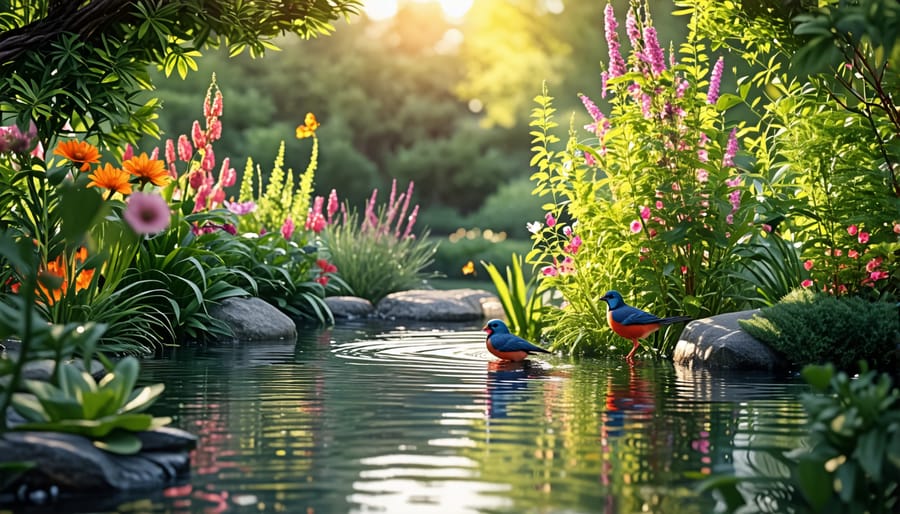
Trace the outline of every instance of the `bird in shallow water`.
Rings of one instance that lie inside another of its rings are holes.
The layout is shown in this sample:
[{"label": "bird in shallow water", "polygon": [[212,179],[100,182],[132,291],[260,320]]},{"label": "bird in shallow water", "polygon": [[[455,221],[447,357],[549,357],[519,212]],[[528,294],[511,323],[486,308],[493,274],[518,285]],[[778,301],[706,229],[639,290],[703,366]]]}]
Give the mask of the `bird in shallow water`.
[{"label": "bird in shallow water", "polygon": [[486,344],[487,350],[495,356],[503,360],[510,361],[522,361],[531,353],[552,353],[515,335],[511,334],[506,324],[502,321],[498,319],[492,319],[486,323],[482,330],[487,333]]},{"label": "bird in shallow water", "polygon": [[639,339],[645,338],[663,326],[691,320],[690,316],[678,316],[662,318],[637,308],[627,305],[619,292],[611,289],[600,298],[608,304],[607,320],[610,327],[616,334],[633,342],[633,347],[626,357],[627,361],[632,362],[634,354],[639,345]]}]

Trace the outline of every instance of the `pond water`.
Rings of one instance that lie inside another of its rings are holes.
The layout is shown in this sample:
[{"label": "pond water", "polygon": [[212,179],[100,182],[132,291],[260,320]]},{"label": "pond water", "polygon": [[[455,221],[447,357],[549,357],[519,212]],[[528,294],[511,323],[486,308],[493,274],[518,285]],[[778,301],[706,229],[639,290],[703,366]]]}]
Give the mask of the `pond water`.
[{"label": "pond water", "polygon": [[544,356],[523,363],[499,364],[485,351],[480,325],[398,327],[368,323],[313,331],[295,341],[177,348],[168,357],[143,362],[142,382],[166,382],[166,392],[151,412],[174,417],[173,425],[199,435],[188,481],[150,496],[108,499],[110,512],[470,513],[705,513],[714,511],[714,498],[696,493],[696,485],[714,471],[747,475],[757,470],[778,471],[772,453],[802,445],[804,415],[797,396],[807,389],[800,379],[748,374],[713,375],[647,359],[628,366],[623,359],[591,360]]}]

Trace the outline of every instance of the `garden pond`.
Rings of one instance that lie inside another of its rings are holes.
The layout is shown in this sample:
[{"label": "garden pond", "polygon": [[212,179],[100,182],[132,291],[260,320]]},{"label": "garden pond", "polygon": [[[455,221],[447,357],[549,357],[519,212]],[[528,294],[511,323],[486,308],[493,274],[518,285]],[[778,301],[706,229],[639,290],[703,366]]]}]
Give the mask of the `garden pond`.
[{"label": "garden pond", "polygon": [[[749,475],[780,472],[776,454],[802,446],[805,416],[798,398],[807,385],[795,376],[737,373],[718,374],[681,368],[666,361],[639,360],[631,367],[622,359],[598,360],[543,356],[520,363],[498,363],[486,350],[479,324],[401,326],[367,322],[305,332],[296,341],[254,342],[174,348],[167,356],[143,361],[142,383],[165,382],[166,390],[151,412],[173,418],[173,425],[198,435],[190,476],[183,482],[153,493],[90,500],[80,507],[93,512],[123,512],[456,513],[555,512],[578,513],[704,513],[716,510],[713,495],[697,493],[697,485],[713,473]],[[64,504],[79,510],[78,501]]]}]

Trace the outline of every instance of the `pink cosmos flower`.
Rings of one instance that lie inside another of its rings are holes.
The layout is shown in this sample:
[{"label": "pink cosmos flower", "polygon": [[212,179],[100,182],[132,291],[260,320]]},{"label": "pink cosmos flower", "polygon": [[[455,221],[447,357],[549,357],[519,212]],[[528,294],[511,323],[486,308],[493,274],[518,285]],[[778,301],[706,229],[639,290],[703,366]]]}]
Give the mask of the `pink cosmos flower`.
[{"label": "pink cosmos flower", "polygon": [[850,236],[855,236],[858,232],[858,227],[855,225],[851,225],[847,227],[847,231]]},{"label": "pink cosmos flower", "polygon": [[860,244],[867,244],[869,240],[869,233],[867,232],[859,232],[858,236],[858,240]]},{"label": "pink cosmos flower", "polygon": [[875,281],[886,279],[890,276],[888,272],[884,271],[873,271],[869,276],[870,280]]},{"label": "pink cosmos flower", "polygon": [[866,272],[870,273],[877,270],[881,265],[883,261],[883,258],[879,256],[872,259],[866,264]]},{"label": "pink cosmos flower", "polygon": [[811,270],[812,269],[814,265],[814,261],[810,260],[806,260],[803,265],[804,269],[807,271]]},{"label": "pink cosmos flower", "polygon": [[123,213],[123,217],[132,229],[139,234],[155,234],[164,230],[169,226],[171,215],[168,204],[160,195],[135,191],[128,199]]},{"label": "pink cosmos flower", "polygon": [[660,210],[663,209],[664,205],[662,201],[658,200],[655,203],[655,205],[656,209]]},{"label": "pink cosmos flower", "polygon": [[633,220],[630,225],[630,230],[633,234],[637,234],[638,233],[642,230],[642,225],[640,221],[641,220]]},{"label": "pink cosmos flower", "polygon": [[812,286],[813,285],[813,281],[809,279],[806,279],[801,282],[801,286],[805,288],[808,288]]}]

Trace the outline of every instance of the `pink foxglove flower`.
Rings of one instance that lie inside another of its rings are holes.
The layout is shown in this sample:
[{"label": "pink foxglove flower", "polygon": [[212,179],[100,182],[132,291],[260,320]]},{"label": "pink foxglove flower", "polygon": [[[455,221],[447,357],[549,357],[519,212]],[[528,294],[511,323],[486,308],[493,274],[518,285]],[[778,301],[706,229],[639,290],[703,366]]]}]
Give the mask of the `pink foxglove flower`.
[{"label": "pink foxglove flower", "polygon": [[643,42],[645,46],[642,57],[645,62],[650,65],[652,74],[658,75],[666,70],[666,66],[664,53],[659,43],[656,30],[653,26],[644,27],[643,34]]},{"label": "pink foxglove flower", "polygon": [[736,129],[732,129],[730,133],[722,163],[723,166],[727,167],[731,167],[735,166],[734,158],[736,155],[739,148],[737,138]]},{"label": "pink foxglove flower", "polygon": [[710,76],[709,88],[707,95],[707,103],[713,105],[717,102],[719,95],[720,85],[724,67],[724,57],[719,57],[714,66]]},{"label": "pink foxglove flower", "polygon": [[618,24],[615,18],[612,4],[608,3],[604,12],[605,34],[608,47],[609,63],[609,77],[613,78],[621,76],[625,73],[625,63],[622,56],[617,32]]}]

